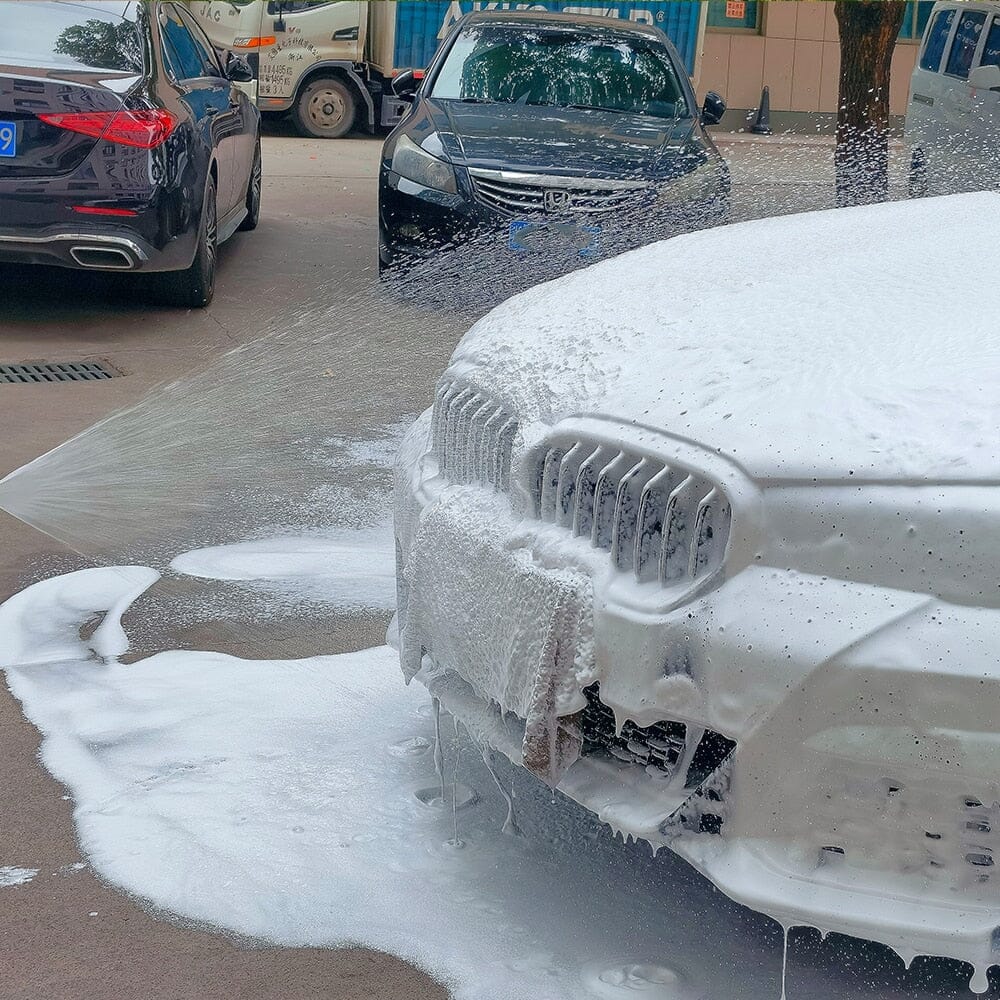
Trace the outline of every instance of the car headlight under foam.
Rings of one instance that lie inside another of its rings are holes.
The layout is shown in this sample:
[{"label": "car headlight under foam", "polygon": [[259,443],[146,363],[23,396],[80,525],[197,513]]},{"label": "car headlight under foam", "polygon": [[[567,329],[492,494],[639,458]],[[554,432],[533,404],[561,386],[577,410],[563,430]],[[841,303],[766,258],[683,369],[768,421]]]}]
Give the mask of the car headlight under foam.
[{"label": "car headlight under foam", "polygon": [[457,187],[455,174],[450,164],[432,155],[418,145],[406,135],[402,135],[397,142],[391,161],[391,169],[402,177],[422,186],[447,193],[457,194]]}]

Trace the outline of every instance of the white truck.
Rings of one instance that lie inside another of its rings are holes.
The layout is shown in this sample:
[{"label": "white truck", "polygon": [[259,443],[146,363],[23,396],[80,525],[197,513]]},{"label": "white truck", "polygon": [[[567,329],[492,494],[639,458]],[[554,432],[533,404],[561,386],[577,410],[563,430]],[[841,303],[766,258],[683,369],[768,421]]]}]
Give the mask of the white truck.
[{"label": "white truck", "polygon": [[448,2],[437,0],[370,0],[203,0],[188,3],[215,46],[235,51],[247,57],[257,78],[249,87],[262,113],[289,113],[301,135],[337,139],[361,123],[371,128],[395,124],[408,105],[396,99],[391,89],[392,78],[401,70],[424,68],[453,23],[468,11],[485,8],[534,9],[605,15],[656,24],[670,36],[692,72],[704,6],[696,0],[669,0],[665,2],[525,3]]}]

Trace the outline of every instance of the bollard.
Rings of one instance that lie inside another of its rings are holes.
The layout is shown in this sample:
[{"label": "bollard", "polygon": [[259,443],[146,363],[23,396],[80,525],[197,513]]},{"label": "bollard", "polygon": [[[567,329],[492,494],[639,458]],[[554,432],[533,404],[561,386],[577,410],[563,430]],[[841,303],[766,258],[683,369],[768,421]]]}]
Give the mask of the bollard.
[{"label": "bollard", "polygon": [[769,105],[769,88],[765,85],[762,91],[760,105],[754,123],[751,128],[751,133],[759,135],[771,135],[772,131],[770,126],[769,115],[770,110]]}]

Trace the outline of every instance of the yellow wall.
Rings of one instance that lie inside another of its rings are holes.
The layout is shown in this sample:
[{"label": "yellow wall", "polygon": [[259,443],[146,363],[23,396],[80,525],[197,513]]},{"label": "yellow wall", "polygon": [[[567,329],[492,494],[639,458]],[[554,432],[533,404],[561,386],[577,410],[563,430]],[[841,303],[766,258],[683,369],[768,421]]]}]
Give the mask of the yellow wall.
[{"label": "yellow wall", "polygon": [[[699,82],[699,91],[715,90],[723,96],[730,107],[741,110],[758,106],[762,86],[770,86],[770,108],[775,111],[818,112],[836,112],[839,69],[839,35],[833,3],[828,0],[768,0],[763,6],[761,34],[709,29],[705,32]],[[890,111],[894,114],[905,114],[910,75],[916,60],[918,44],[904,39],[897,44],[893,58],[891,78]]]}]

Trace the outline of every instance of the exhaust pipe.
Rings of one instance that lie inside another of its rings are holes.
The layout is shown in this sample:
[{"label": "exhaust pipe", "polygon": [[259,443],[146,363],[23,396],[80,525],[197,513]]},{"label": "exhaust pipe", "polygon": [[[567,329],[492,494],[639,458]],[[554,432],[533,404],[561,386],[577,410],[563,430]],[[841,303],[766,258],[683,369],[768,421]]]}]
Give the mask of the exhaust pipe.
[{"label": "exhaust pipe", "polygon": [[124,249],[117,247],[80,245],[71,247],[69,253],[73,260],[81,267],[91,269],[114,270],[132,270],[136,266],[134,260]]}]

